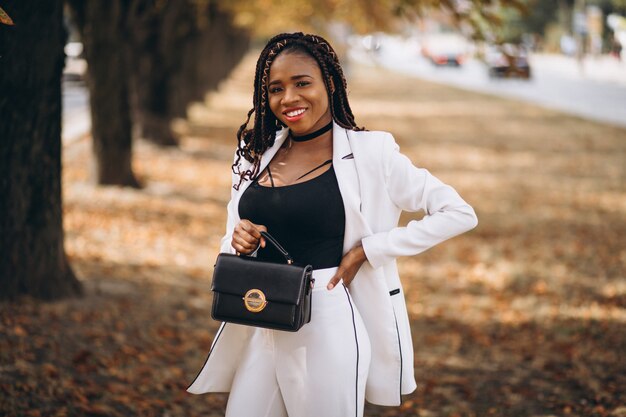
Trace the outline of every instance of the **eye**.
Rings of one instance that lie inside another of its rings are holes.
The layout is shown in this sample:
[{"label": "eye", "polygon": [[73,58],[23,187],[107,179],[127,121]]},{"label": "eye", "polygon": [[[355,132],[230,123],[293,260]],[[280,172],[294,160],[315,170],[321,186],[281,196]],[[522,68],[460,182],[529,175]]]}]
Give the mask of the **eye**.
[{"label": "eye", "polygon": [[270,94],[275,94],[281,91],[282,91],[282,89],[281,87],[273,86],[274,87],[270,87],[268,90]]},{"label": "eye", "polygon": [[311,84],[309,81],[298,81],[297,83],[296,81],[296,86],[299,87],[303,87],[307,86]]}]

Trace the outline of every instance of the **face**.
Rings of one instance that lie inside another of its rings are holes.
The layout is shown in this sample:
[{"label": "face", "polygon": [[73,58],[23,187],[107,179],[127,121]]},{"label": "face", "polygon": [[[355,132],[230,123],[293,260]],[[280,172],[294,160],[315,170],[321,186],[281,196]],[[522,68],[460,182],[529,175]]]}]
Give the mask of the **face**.
[{"label": "face", "polygon": [[316,61],[305,53],[288,51],[279,55],[273,62],[270,68],[268,87],[268,92],[270,109],[279,120],[289,127],[294,134],[301,135],[310,133],[328,124],[331,120],[328,96],[321,71]]}]

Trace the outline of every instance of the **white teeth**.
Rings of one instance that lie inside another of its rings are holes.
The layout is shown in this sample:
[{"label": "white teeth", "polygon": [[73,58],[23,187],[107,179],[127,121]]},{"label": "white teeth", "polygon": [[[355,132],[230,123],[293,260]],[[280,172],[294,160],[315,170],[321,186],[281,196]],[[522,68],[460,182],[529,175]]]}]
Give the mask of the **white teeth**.
[{"label": "white teeth", "polygon": [[298,109],[300,110],[296,110],[289,112],[288,112],[285,114],[289,117],[294,117],[303,113],[307,110],[305,109]]}]

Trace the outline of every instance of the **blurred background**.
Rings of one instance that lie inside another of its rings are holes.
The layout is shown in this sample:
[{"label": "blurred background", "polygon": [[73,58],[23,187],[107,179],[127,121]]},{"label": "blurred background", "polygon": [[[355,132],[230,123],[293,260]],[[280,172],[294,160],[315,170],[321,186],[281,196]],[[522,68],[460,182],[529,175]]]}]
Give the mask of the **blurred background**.
[{"label": "blurred background", "polygon": [[[392,132],[405,155],[454,187],[478,211],[478,228],[417,256],[398,260],[414,337],[417,390],[395,409],[368,405],[365,416],[626,416],[626,99],[626,0],[320,0],[51,0],[44,2],[0,1],[0,416],[223,416],[226,394],[192,396],[184,391],[203,364],[218,324],[210,319],[212,268],[225,226],[236,132],[252,105],[253,77],[257,56],[268,38],[282,31],[303,31],[325,35],[341,57],[357,125]],[[405,213],[402,224],[424,213]]]}]

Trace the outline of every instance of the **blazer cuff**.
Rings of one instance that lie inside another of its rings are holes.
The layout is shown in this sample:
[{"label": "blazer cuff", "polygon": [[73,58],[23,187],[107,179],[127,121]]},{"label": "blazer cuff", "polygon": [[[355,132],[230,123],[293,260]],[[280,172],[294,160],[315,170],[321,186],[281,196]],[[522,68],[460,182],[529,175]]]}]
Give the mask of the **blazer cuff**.
[{"label": "blazer cuff", "polygon": [[361,239],[361,243],[366,256],[367,260],[374,269],[378,268],[392,261],[395,258],[385,255],[385,249],[387,245],[388,232],[380,232]]}]

